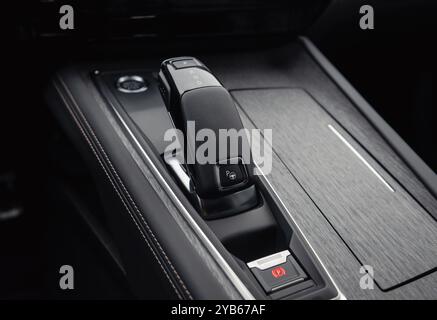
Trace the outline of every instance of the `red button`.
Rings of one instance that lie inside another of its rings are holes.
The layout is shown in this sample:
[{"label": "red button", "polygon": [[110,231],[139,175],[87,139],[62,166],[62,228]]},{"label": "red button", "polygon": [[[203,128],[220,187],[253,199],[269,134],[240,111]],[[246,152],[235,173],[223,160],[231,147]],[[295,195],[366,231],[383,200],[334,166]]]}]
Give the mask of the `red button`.
[{"label": "red button", "polygon": [[280,267],[277,267],[271,270],[272,274],[275,278],[279,278],[285,275],[286,275],[286,270],[284,268]]}]

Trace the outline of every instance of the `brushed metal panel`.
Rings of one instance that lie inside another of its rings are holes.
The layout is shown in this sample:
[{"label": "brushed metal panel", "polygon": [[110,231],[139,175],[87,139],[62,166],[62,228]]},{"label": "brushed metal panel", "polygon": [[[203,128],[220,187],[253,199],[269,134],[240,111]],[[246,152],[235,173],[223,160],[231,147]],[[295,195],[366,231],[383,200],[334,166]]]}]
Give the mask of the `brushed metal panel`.
[{"label": "brushed metal panel", "polygon": [[[273,128],[273,147],[277,156],[296,178],[323,214],[361,263],[373,266],[375,273],[375,280],[382,289],[387,290],[437,267],[437,223],[431,217],[345,130],[307,93],[301,89],[242,90],[233,91],[234,96],[248,117],[260,128]],[[330,128],[330,124],[365,161],[364,163]],[[394,189],[393,193],[369,167],[368,164]],[[291,177],[283,175],[283,180]]]},{"label": "brushed metal panel", "polygon": [[227,88],[231,90],[276,87],[297,87],[305,89],[357,139],[399,182],[431,213],[437,214],[437,199],[432,195],[418,178],[381,136],[376,132],[374,128],[356,107],[354,103],[332,78],[307,51],[303,46],[296,42],[276,48],[253,50],[249,52],[240,52],[203,56],[201,58],[217,76],[219,80]]},{"label": "brushed metal panel", "polygon": [[[260,49],[247,52],[221,53],[216,55],[207,55],[200,57],[214,72],[225,86],[230,89],[247,89],[273,87],[296,87],[305,88],[334,118],[338,120],[351,135],[393,176],[407,189],[409,193],[431,213],[437,215],[437,201],[413,172],[379,134],[355,106],[355,102],[336,83],[328,72],[322,68],[317,60],[309,54],[305,48],[297,43],[292,43],[272,49]],[[362,290],[358,284],[362,275],[359,273],[360,263],[321,213],[283,162],[273,153],[273,169],[268,178],[303,231],[332,276],[348,299],[437,299],[437,272],[432,272],[419,278],[415,278],[393,289],[383,291],[376,285],[373,290]],[[253,124],[243,112],[240,112],[245,127],[252,128]]]},{"label": "brushed metal panel", "polygon": [[[378,286],[374,286],[373,290],[363,290],[360,286],[360,279],[362,275],[359,271],[361,266],[360,262],[354,257],[347,246],[305,192],[290,171],[274,152],[273,155],[272,170],[268,177],[270,182],[278,193],[290,213],[303,231],[330,273],[334,278],[337,284],[348,299],[435,299],[437,295],[437,271],[388,291],[382,291]],[[239,107],[244,126],[249,129],[255,128],[253,123]]]}]

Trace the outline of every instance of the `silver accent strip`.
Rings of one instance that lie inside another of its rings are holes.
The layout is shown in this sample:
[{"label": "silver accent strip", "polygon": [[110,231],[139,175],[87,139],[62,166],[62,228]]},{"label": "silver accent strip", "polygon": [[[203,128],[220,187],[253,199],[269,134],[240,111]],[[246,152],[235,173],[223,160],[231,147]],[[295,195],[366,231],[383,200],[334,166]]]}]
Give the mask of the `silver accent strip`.
[{"label": "silver accent strip", "polygon": [[183,168],[180,162],[177,158],[171,157],[167,158],[166,157],[166,162],[170,167],[179,180],[183,185],[185,187],[186,191],[190,192],[190,193],[194,191],[192,187],[191,180],[190,178]]},{"label": "silver accent strip", "polygon": [[215,259],[236,289],[244,300],[256,300],[252,294],[219,252],[193,218],[168,184],[153,162],[143,148],[137,139],[115,107],[111,105],[111,107],[121,124],[132,139],[132,140],[145,159],[148,163],[150,169],[152,169],[155,176],[179,209],[185,219],[193,228],[195,232],[203,241],[210,253]]},{"label": "silver accent strip", "polygon": [[286,262],[287,258],[290,254],[289,250],[286,250],[279,252],[256,260],[248,263],[247,264],[249,268],[257,268],[260,270],[265,270],[278,265]]},{"label": "silver accent strip", "polygon": [[330,124],[328,126],[331,131],[352,151],[368,168],[391,192],[396,192],[375,169],[364,159],[361,155],[344,137]]}]

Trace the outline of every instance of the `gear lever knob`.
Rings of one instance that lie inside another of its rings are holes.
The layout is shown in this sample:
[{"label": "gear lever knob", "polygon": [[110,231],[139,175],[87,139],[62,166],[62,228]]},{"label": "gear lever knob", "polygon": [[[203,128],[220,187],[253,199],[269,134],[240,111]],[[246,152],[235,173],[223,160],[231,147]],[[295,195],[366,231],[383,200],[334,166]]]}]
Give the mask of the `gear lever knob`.
[{"label": "gear lever knob", "polygon": [[[224,204],[229,199],[240,198],[240,202],[231,201],[233,206],[240,206],[240,208],[231,208],[227,211],[234,212],[257,204],[257,196],[253,183],[250,148],[242,122],[230,93],[225,89],[205,65],[195,58],[191,57],[180,57],[166,60],[162,63],[159,78],[165,102],[176,127],[182,131],[186,140],[185,146],[185,152],[188,163],[187,167],[193,181],[197,195],[206,203],[208,199],[217,204],[222,200]],[[196,139],[205,129],[214,136],[213,141],[208,141],[209,146],[213,145],[212,149],[208,149],[207,163],[198,159],[196,151],[205,143],[204,139]],[[242,192],[246,195],[242,199],[241,192],[249,189],[253,191]]]}]

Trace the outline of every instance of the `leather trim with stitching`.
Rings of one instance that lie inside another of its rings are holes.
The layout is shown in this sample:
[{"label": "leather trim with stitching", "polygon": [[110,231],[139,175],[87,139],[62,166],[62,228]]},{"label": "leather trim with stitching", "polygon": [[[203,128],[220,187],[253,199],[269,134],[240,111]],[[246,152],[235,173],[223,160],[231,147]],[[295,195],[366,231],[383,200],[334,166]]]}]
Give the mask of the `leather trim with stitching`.
[{"label": "leather trim with stitching", "polygon": [[[67,108],[69,112],[94,154],[108,179],[125,207],[150,250],[160,266],[179,299],[183,299],[183,297],[176,286],[157,255],[160,253],[155,251],[143,232],[126,202],[128,200],[140,217],[149,235],[152,239],[159,250],[162,258],[163,258],[172,272],[188,299],[194,299],[184,283],[166,254],[135,202],[126,188],[109,158],[83,113],[72,96],[68,88],[59,75],[58,74],[58,79],[64,89],[68,95],[75,108],[82,118],[85,124],[88,128],[88,134],[92,135],[94,141],[97,145],[103,155],[104,159],[99,156],[97,150],[80,121],[65,98],[57,84],[53,82],[54,86]],[[103,162],[107,164],[121,186],[122,190],[114,184],[113,178],[111,178]],[[120,192],[121,191],[127,199],[124,199]]]}]

